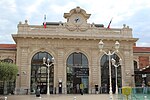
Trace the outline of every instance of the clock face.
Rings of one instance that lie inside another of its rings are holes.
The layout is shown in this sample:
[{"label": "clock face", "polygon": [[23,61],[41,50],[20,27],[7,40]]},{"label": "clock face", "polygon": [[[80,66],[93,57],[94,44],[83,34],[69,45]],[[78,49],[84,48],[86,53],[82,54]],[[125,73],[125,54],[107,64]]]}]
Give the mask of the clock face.
[{"label": "clock face", "polygon": [[80,23],[80,17],[76,17],[74,20],[75,23]]},{"label": "clock face", "polygon": [[76,15],[71,18],[74,20],[72,20],[74,24],[78,25],[83,23],[83,19],[80,15]]}]

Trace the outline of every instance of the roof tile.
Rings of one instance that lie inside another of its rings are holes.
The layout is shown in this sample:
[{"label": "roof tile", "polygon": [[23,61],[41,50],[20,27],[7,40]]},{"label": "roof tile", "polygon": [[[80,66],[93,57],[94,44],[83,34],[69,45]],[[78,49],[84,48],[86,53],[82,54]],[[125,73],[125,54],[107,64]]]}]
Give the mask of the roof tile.
[{"label": "roof tile", "polygon": [[142,53],[146,52],[144,53],[149,52],[150,52],[150,47],[133,47],[133,52],[144,52]]},{"label": "roof tile", "polygon": [[16,49],[16,44],[0,44],[0,49]]}]

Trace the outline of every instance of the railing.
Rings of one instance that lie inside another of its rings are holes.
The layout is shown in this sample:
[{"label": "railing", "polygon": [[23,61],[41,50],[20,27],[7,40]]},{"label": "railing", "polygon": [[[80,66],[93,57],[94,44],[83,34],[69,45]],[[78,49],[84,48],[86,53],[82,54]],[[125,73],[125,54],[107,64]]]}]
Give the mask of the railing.
[{"label": "railing", "polygon": [[[130,96],[129,94],[129,100],[150,100],[150,87],[132,87],[132,92]],[[119,88],[118,94],[119,92],[117,99],[118,100],[125,100],[125,97],[122,93],[122,88]]]},{"label": "railing", "polygon": [[110,38],[114,37],[118,38],[122,37],[127,38],[132,38],[132,30],[128,28],[114,28],[110,29],[104,28],[98,28],[90,27],[85,31],[70,31],[64,26],[50,26],[46,28],[43,28],[43,26],[25,25],[27,24],[23,25],[19,25],[18,32],[18,34],[25,34],[38,35],[36,34],[40,35],[44,35],[57,36],[75,36],[77,35],[83,37],[94,37],[92,38],[106,37]]}]

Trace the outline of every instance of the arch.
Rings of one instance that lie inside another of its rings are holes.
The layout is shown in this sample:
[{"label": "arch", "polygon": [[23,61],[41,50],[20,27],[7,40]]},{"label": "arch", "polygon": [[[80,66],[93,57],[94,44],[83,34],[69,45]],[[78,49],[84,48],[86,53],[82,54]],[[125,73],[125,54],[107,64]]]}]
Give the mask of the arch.
[{"label": "arch", "polygon": [[[71,50],[66,50],[68,51],[65,56],[65,60],[66,62],[68,58],[72,53],[76,52],[77,53],[82,53],[89,59],[90,58],[89,54],[90,55],[86,50],[82,49],[83,50],[79,49],[69,49]],[[90,65],[90,61],[89,60],[89,65]]]},{"label": "arch", "polygon": [[[30,62],[29,64],[31,64],[31,62],[32,59],[35,54],[39,52],[46,52],[50,54],[51,54],[52,57],[56,58],[56,54],[55,56],[56,53],[52,51],[56,51],[54,50],[53,50],[46,48],[40,48],[38,49],[33,49],[35,50],[29,53],[30,57],[29,56],[28,62]],[[54,63],[56,61],[55,59]]]},{"label": "arch", "polygon": [[[110,76],[109,78],[109,59],[108,55],[105,54],[101,57],[100,62],[100,68],[101,74],[100,78],[101,76],[101,81],[102,93],[109,93],[109,82],[110,84],[109,80]],[[111,56],[111,60],[112,58],[116,60],[116,64],[118,64],[117,71],[117,84],[119,88],[122,87],[122,69],[120,64],[119,66],[119,61],[120,57],[116,54],[114,54]],[[112,85],[112,89],[113,93],[115,93],[116,87],[116,73],[115,66],[111,64],[111,73],[112,83],[111,81]]]},{"label": "arch", "polygon": [[134,60],[133,62],[134,64],[134,71],[138,70],[138,62]]},{"label": "arch", "polygon": [[[31,60],[31,71],[30,84],[31,92],[35,93],[36,90],[39,86],[40,88],[41,95],[42,94],[46,94],[47,92],[47,87],[48,73],[48,69],[47,69],[48,67],[44,65],[43,64],[43,57],[48,58],[49,58],[51,61],[52,57],[48,52],[40,52],[42,51],[38,52],[35,54],[33,56]],[[50,67],[49,79],[50,87],[49,85],[50,89],[50,93],[53,93],[54,77],[54,67],[53,65],[51,66]]]},{"label": "arch", "polygon": [[79,88],[80,84],[83,84],[84,86],[83,91],[85,92],[83,93],[88,93],[89,81],[89,71],[88,60],[87,58],[83,53],[79,52],[75,52],[71,54],[70,54],[66,62],[66,72],[67,76],[66,74],[67,84],[67,93],[69,94],[76,93],[76,94],[80,93],[80,89]]},{"label": "arch", "polygon": [[137,87],[141,87],[142,86],[143,78],[142,80],[142,75],[139,70],[138,66],[138,62],[135,60],[133,60],[134,66],[134,76],[135,86]]},{"label": "arch", "polygon": [[13,63],[13,60],[9,58],[7,58],[3,60],[4,62]]}]

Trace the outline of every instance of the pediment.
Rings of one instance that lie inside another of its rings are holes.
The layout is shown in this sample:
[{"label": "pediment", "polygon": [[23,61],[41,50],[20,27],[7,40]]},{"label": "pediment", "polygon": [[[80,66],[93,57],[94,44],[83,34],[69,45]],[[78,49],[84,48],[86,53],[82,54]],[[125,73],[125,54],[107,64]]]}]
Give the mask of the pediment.
[{"label": "pediment", "polygon": [[64,19],[65,17],[68,21],[68,17],[69,18],[74,14],[79,14],[83,15],[83,16],[86,20],[89,19],[89,18],[91,14],[87,14],[85,10],[80,8],[81,7],[77,7],[75,8],[69,11],[71,12],[67,13],[64,13]]},{"label": "pediment", "polygon": [[78,31],[86,31],[89,27],[89,25],[87,23],[87,18],[88,20],[91,14],[87,14],[85,10],[84,10],[79,7],[77,7],[75,8],[69,11],[71,12],[67,13],[64,13],[64,18],[68,19],[67,20],[67,22],[65,26],[68,30],[73,31],[77,30]]}]

